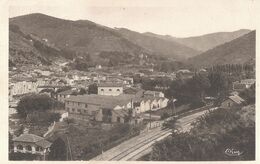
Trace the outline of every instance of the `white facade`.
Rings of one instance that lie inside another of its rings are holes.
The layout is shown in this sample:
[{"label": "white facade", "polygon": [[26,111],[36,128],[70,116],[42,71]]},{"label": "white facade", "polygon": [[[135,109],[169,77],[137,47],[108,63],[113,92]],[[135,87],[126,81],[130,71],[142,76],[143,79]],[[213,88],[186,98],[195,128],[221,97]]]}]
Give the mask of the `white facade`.
[{"label": "white facade", "polygon": [[152,110],[150,111],[154,111],[167,107],[168,103],[169,100],[166,98],[157,98],[155,99],[151,99],[141,100],[140,102],[140,106],[135,107],[136,114],[137,113],[141,113],[146,112]]},{"label": "white facade", "polygon": [[123,87],[100,87],[102,86],[98,87],[98,95],[115,96],[117,96],[123,93]]}]

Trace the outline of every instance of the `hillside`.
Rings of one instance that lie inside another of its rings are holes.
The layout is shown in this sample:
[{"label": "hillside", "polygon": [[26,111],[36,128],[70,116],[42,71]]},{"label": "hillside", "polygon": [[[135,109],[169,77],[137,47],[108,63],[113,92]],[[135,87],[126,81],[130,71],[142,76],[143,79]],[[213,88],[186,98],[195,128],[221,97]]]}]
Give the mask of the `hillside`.
[{"label": "hillside", "polygon": [[136,44],[139,45],[144,48],[151,52],[154,52],[155,54],[164,56],[168,58],[172,58],[173,57],[180,60],[194,56],[200,53],[200,51],[195,50],[191,48],[176,42],[172,40],[166,40],[158,37],[150,36],[140,33],[128,30],[129,29],[121,28],[120,28],[115,29],[127,39]]},{"label": "hillside", "polygon": [[225,43],[235,39],[241,36],[250,32],[251,31],[246,29],[243,29],[239,30],[231,32],[220,32],[203,35],[199,36],[183,38],[178,38],[167,35],[159,35],[151,33],[145,33],[145,35],[147,35],[160,38],[167,40],[174,41],[199,51],[203,51],[203,52],[213,48],[217,46]]},{"label": "hillside", "polygon": [[255,37],[256,33],[257,32],[253,31],[240,37],[227,43],[218,46],[199,55],[192,58],[188,59],[188,63],[198,67],[205,66],[203,67],[219,64],[234,64],[251,63],[256,60],[255,59]]},{"label": "hillside", "polygon": [[126,39],[122,37],[111,29],[94,23],[86,20],[73,21],[60,19],[41,14],[30,14],[28,15],[20,16],[18,17],[10,18],[10,25],[17,25],[25,35],[32,34],[39,36],[43,40],[44,40],[49,44],[57,47],[60,49],[68,49],[72,51],[79,52],[85,52],[81,54],[88,54],[92,56],[98,56],[102,52],[122,52],[126,53],[130,55],[138,55],[141,53],[147,53],[144,49],[130,42]]},{"label": "hillside", "polygon": [[119,29],[114,29],[99,25],[90,21],[84,20],[73,21],[69,20],[65,20],[41,14],[31,14],[27,15],[17,17],[10,18],[10,24],[18,25],[25,34],[35,34],[41,38],[43,38],[48,41],[48,43],[52,44],[62,49],[65,48],[75,51],[85,52],[93,56],[98,56],[102,52],[119,52],[126,53],[133,56],[138,55],[142,53],[154,55],[167,57],[175,59],[184,59],[195,55],[199,53],[199,52],[188,47],[182,45],[173,41],[168,41],[159,38],[146,36],[139,33],[127,30]]},{"label": "hillside", "polygon": [[[36,65],[43,64],[47,64],[47,65],[51,63],[51,59],[55,59],[55,56],[48,56],[50,55],[45,53],[36,45],[44,45],[46,50],[48,49],[49,51],[53,50],[56,51],[54,49],[35,39],[33,39],[28,35],[26,35],[22,32],[20,30],[18,26],[10,25],[9,28],[9,62],[10,66],[14,66],[17,64],[31,64]],[[56,53],[51,53],[54,54]]]}]

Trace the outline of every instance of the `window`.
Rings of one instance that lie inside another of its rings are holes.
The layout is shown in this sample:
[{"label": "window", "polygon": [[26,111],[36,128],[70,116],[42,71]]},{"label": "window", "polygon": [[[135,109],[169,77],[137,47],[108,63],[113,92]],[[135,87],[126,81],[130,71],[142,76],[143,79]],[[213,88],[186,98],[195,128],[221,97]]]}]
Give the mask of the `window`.
[{"label": "window", "polygon": [[26,150],[31,151],[32,151],[32,148],[29,144],[27,147],[26,145]]},{"label": "window", "polygon": [[120,122],[120,117],[117,117],[117,122]]},{"label": "window", "polygon": [[72,112],[75,112],[75,110],[76,109],[72,108]]},{"label": "window", "polygon": [[78,106],[80,106],[80,103],[78,101]]},{"label": "window", "polygon": [[121,89],[117,89],[118,93],[120,90]]},{"label": "window", "polygon": [[109,91],[112,91],[112,89],[109,89]]},{"label": "window", "polygon": [[87,110],[84,110],[84,113],[87,113]]},{"label": "window", "polygon": [[22,150],[23,150],[23,146],[22,145],[18,145],[17,148],[17,149]]},{"label": "window", "polygon": [[70,108],[66,108],[67,110],[68,112]]},{"label": "window", "polygon": [[36,151],[43,151],[42,147],[37,146],[36,149]]},{"label": "window", "polygon": [[101,89],[101,91],[104,91],[104,89]]},{"label": "window", "polygon": [[81,109],[77,109],[77,112],[81,112]]},{"label": "window", "polygon": [[88,106],[88,104],[85,104],[85,108],[89,107]]}]

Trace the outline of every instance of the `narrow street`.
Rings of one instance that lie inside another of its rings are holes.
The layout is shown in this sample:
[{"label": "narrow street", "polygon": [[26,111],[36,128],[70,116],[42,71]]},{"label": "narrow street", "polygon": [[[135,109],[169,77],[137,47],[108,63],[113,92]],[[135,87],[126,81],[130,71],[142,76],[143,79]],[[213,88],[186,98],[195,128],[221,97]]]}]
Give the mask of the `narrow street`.
[{"label": "narrow street", "polygon": [[[156,142],[165,138],[171,134],[171,130],[167,129],[162,130],[161,127],[160,127],[149,130],[148,132],[143,133],[124,142],[117,146],[106,151],[102,154],[90,160],[93,161],[133,161],[138,159],[144,155],[149,153],[152,149],[152,145]],[[203,110],[205,111],[200,111],[184,117],[178,119],[177,124],[179,127],[181,131],[189,131],[191,127],[191,123],[195,121],[197,118],[201,116],[207,112],[207,110]],[[214,111],[214,108],[210,109]]]}]

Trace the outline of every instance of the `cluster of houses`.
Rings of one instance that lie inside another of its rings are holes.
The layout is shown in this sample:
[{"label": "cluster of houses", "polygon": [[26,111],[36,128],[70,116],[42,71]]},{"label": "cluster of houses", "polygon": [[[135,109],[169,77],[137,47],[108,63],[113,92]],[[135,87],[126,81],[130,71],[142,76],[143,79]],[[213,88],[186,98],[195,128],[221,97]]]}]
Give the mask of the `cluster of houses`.
[{"label": "cluster of houses", "polygon": [[91,120],[109,123],[115,123],[117,122],[122,123],[126,123],[128,117],[140,118],[138,114],[149,111],[153,111],[164,108],[168,105],[168,99],[164,97],[164,93],[156,91],[146,91],[138,89],[127,88],[124,93],[123,85],[118,84],[114,83],[104,83],[99,85],[98,86],[98,94],[84,95],[79,95],[75,96],[71,95],[64,99],[65,107],[68,112],[68,117],[73,118],[79,120],[83,120],[87,121]]},{"label": "cluster of houses", "polygon": [[236,107],[240,107],[240,106],[244,105],[245,101],[244,99],[239,96],[239,92],[240,92],[251,87],[251,86],[255,84],[255,79],[244,79],[242,80],[233,82],[233,90],[230,95],[226,100],[221,103],[221,107],[224,108],[228,109]]},{"label": "cluster of houses", "polygon": [[[167,107],[169,101],[161,91],[154,91],[144,90],[134,86],[133,76],[129,75],[122,75],[119,73],[110,74],[93,72],[88,74],[75,72],[76,73],[70,72],[70,74],[61,75],[61,77],[55,76],[54,72],[37,70],[34,73],[38,76],[42,76],[34,80],[10,81],[9,88],[9,97],[35,92],[40,93],[47,90],[51,90],[56,91],[63,87],[69,86],[72,88],[58,93],[57,92],[56,99],[65,104],[65,109],[68,113],[68,117],[78,121],[91,121],[100,122],[108,124],[119,123],[133,123],[137,124],[144,119],[143,114],[147,112],[154,111]],[[22,135],[13,139],[14,143],[14,152],[29,153],[39,155],[39,159],[44,159],[50,150],[51,143],[44,138],[33,134],[22,134]],[[191,78],[194,74],[193,72],[183,69],[171,74],[163,73],[156,73],[149,69],[135,74],[148,77],[152,79],[160,77],[173,79],[178,78]],[[221,107],[226,108],[231,108],[235,106],[241,106],[245,101],[237,94],[231,94],[226,100],[222,102]],[[239,92],[247,88],[249,88],[255,83],[255,79],[244,79],[233,83],[233,91]],[[80,95],[74,94],[81,88],[88,89],[88,86],[93,83],[97,83],[97,94],[86,94]],[[165,90],[164,86],[156,86],[158,90]],[[98,66],[96,70],[102,70],[102,66]],[[146,74],[145,72],[154,72],[150,74]],[[207,70],[199,70],[203,72]]]}]

